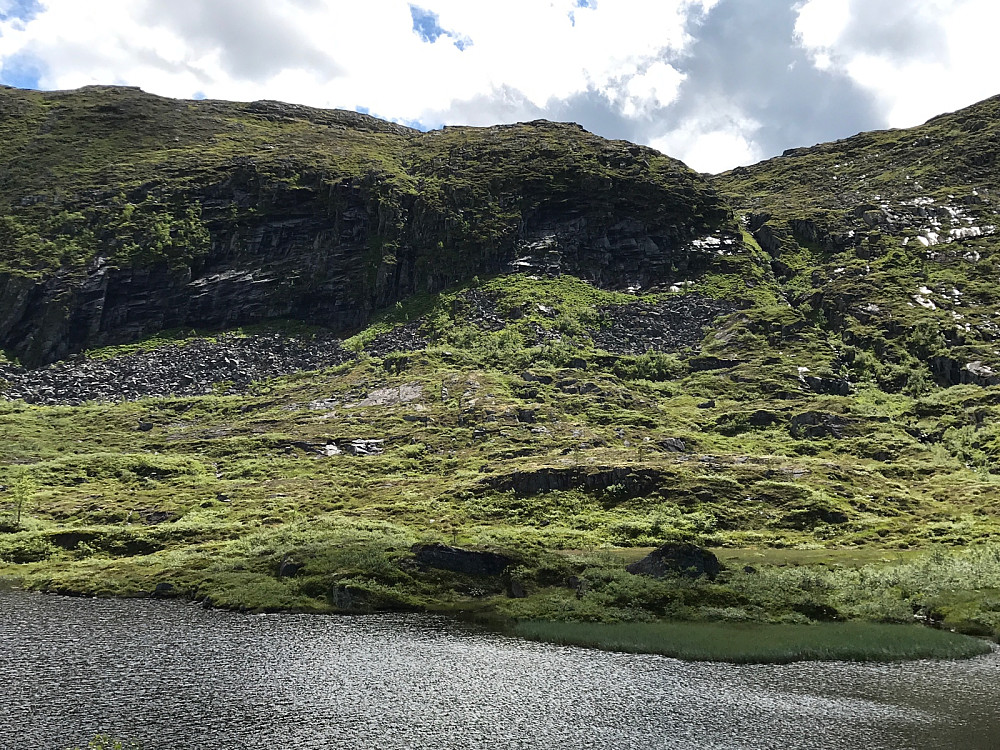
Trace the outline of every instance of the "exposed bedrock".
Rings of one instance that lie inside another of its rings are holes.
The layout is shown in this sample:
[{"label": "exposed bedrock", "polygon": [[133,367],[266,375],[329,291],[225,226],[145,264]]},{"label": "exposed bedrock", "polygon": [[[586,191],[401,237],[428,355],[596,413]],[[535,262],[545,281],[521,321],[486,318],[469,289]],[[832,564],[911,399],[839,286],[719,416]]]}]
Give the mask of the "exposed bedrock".
[{"label": "exposed bedrock", "polygon": [[288,317],[343,332],[362,327],[376,311],[417,292],[435,292],[471,276],[512,270],[574,274],[607,288],[646,288],[667,280],[688,276],[706,267],[710,259],[683,247],[683,234],[675,227],[658,227],[636,220],[609,222],[608,217],[586,216],[582,208],[564,207],[571,220],[548,213],[513,233],[505,248],[468,247],[463,264],[434,263],[431,250],[415,241],[396,249],[392,256],[373,256],[369,246],[377,241],[364,206],[337,218],[324,217],[308,199],[305,204],[243,232],[221,224],[214,228],[211,254],[200,264],[180,267],[161,262],[146,266],[116,267],[103,258],[94,259],[83,273],[58,274],[35,281],[9,275],[0,275],[0,342],[29,366],[47,363],[86,349],[129,342],[168,328],[223,328]]},{"label": "exposed bedrock", "polygon": [[[152,139],[127,145],[117,158],[130,158],[129,147],[150,164],[147,183],[117,183],[112,165],[105,182],[57,200],[26,177],[7,191],[23,231],[18,242],[30,244],[29,229],[56,226],[45,216],[85,216],[84,234],[93,238],[92,255],[63,268],[32,268],[0,274],[0,345],[32,367],[90,348],[129,342],[167,328],[226,328],[276,318],[292,318],[344,332],[363,326],[376,311],[417,292],[436,292],[477,275],[512,272],[577,275],[607,289],[646,289],[722,268],[743,244],[728,206],[701,176],[649,148],[599,138],[573,125],[538,122],[488,128],[451,128],[426,134],[386,125],[376,136],[371,123],[327,122],[336,113],[270,106],[188,103],[185,110],[139,92],[89,91],[86,96],[137,98],[136,111],[167,106],[176,137],[157,142],[154,117],[142,120]],[[202,244],[188,254],[171,232],[167,254],[146,243],[153,222],[166,216],[177,228],[195,221]],[[233,117],[263,128],[259,144],[242,129],[239,153],[213,149]],[[105,109],[89,110],[87,124],[95,139],[123,138],[121,118],[104,123]],[[149,218],[137,250],[128,243],[138,229],[120,220],[122,206]],[[190,136],[182,130],[189,110],[201,129]],[[33,147],[47,149],[52,136],[40,134]],[[180,137],[184,159],[166,148]],[[81,171],[79,182],[97,178]],[[193,206],[197,219],[184,218]],[[54,163],[63,157],[42,153]]]}]

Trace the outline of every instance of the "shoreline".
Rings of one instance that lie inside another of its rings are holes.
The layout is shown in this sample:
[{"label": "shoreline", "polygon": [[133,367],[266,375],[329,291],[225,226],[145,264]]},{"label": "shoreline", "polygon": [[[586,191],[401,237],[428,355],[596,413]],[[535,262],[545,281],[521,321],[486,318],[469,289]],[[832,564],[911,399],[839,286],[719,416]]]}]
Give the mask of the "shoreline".
[{"label": "shoreline", "polygon": [[[411,614],[443,617],[521,640],[619,653],[657,655],[689,662],[741,664],[784,664],[802,662],[848,661],[874,663],[973,659],[999,650],[993,640],[915,624],[881,623],[860,620],[804,624],[676,620],[606,623],[551,620],[515,620],[486,616],[480,609],[425,609]],[[59,592],[18,587],[15,578],[0,576],[0,594],[33,594],[66,598],[137,599],[154,600],[212,609],[203,603],[174,596],[104,596],[78,592]],[[301,615],[352,617],[400,613],[396,610],[348,612],[274,608],[264,611],[219,606],[219,610],[238,614]]]},{"label": "shoreline", "polygon": [[873,663],[968,659],[993,653],[997,647],[987,640],[923,626],[856,621],[802,625],[781,624],[672,621],[649,623],[565,623],[536,621],[515,624],[513,633],[528,640],[626,653],[655,654],[685,661],[742,664],[782,664],[802,662],[851,661]]}]

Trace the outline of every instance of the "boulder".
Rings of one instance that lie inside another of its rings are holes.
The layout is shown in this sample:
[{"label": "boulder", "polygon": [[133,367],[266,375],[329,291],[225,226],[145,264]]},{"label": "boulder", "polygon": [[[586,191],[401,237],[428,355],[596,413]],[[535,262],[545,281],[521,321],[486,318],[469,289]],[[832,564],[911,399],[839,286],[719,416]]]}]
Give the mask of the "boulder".
[{"label": "boulder", "polygon": [[782,417],[776,412],[761,409],[750,413],[747,420],[748,424],[753,427],[766,427],[778,424],[782,421]]},{"label": "boulder", "polygon": [[345,453],[356,456],[374,456],[381,455],[384,451],[384,440],[376,439],[354,439],[343,443],[342,449]]},{"label": "boulder", "polygon": [[669,452],[674,452],[683,453],[687,450],[685,441],[679,438],[671,437],[669,438],[665,438],[658,441],[658,445],[666,451]]},{"label": "boulder", "polygon": [[155,525],[175,520],[179,514],[170,511],[150,509],[151,510],[140,510],[139,513],[144,522],[150,525]]},{"label": "boulder", "polygon": [[503,580],[505,591],[508,598],[526,598],[528,594],[523,582],[519,579],[505,573]]},{"label": "boulder", "polygon": [[1000,375],[992,368],[984,364],[980,361],[971,361],[966,364],[962,376],[962,382],[985,386],[991,386],[1000,383]]},{"label": "boulder", "polygon": [[517,409],[517,421],[520,423],[530,424],[536,422],[537,418],[537,414],[535,410],[529,409]]},{"label": "boulder", "polygon": [[629,573],[657,578],[669,576],[683,576],[696,578],[704,575],[713,580],[721,570],[721,565],[713,553],[692,543],[682,542],[664,544],[642,559],[625,567]]},{"label": "boulder", "polygon": [[794,416],[790,421],[789,432],[793,438],[819,438],[829,436],[840,440],[844,435],[845,421],[837,415],[815,411],[807,411]]},{"label": "boulder", "polygon": [[551,384],[553,380],[552,376],[541,374],[536,374],[526,370],[520,374],[523,381],[530,382],[536,382],[544,385]]},{"label": "boulder", "polygon": [[280,562],[277,574],[279,578],[288,578],[295,577],[304,566],[286,557]]},{"label": "boulder", "polygon": [[802,380],[810,390],[816,393],[834,395],[846,396],[850,395],[851,389],[850,382],[845,379],[837,378],[823,378],[815,376],[807,375],[802,377]]},{"label": "boulder", "polygon": [[157,583],[152,593],[152,598],[160,598],[172,596],[175,589],[174,585],[168,582]]},{"label": "boulder", "polygon": [[513,563],[512,559],[504,555],[487,551],[469,550],[439,543],[414,545],[411,549],[420,567],[442,569],[474,576],[499,576]]},{"label": "boulder", "polygon": [[335,585],[331,588],[329,597],[332,605],[338,610],[346,612],[363,610],[365,609],[364,594],[363,590],[348,586]]}]

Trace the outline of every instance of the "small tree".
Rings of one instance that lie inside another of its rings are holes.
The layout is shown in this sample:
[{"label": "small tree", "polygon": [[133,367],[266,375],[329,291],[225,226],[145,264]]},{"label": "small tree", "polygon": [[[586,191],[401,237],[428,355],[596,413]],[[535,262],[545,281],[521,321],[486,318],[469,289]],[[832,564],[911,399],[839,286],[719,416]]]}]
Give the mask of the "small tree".
[{"label": "small tree", "polygon": [[20,468],[14,475],[8,490],[11,495],[14,511],[14,527],[20,527],[22,514],[29,502],[35,495],[37,484],[28,469]]}]

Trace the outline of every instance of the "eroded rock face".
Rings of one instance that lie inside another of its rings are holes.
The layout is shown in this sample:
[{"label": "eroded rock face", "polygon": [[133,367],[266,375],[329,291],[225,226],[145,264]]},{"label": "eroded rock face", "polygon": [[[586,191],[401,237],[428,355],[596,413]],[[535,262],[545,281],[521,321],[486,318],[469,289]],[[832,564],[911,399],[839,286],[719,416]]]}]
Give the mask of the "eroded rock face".
[{"label": "eroded rock face", "polygon": [[669,543],[655,550],[641,560],[626,567],[627,571],[633,574],[661,578],[668,576],[683,576],[695,578],[703,575],[713,580],[721,570],[721,566],[716,556],[710,551],[691,543]]},{"label": "eroded rock face", "polygon": [[[111,166],[99,180],[88,173],[73,178],[88,187],[55,200],[27,169],[11,174],[0,195],[15,207],[24,238],[64,210],[91,217],[71,237],[96,236],[89,260],[38,269],[23,258],[10,258],[21,272],[0,273],[0,344],[32,368],[86,349],[129,342],[171,328],[227,328],[275,318],[293,318],[343,331],[360,329],[376,311],[418,292],[436,292],[471,277],[518,269],[529,273],[572,274],[609,289],[644,289],[697,276],[744,248],[732,213],[707,181],[681,164],[645,147],[601,139],[574,125],[544,122],[421,133],[363,116],[269,103],[175,102],[139,92],[109,89],[44,94],[4,90],[2,97],[22,100],[27,131],[38,126],[56,99],[61,129],[37,142],[39,160],[57,163],[73,150],[77,130],[95,142],[114,141],[120,159],[146,165],[141,189],[119,179]],[[188,248],[172,233],[170,254],[157,248],[154,234],[130,235],[138,225],[122,225],[117,207],[140,204],[156,219],[167,214],[185,222],[187,207],[196,207],[197,247]],[[221,136],[237,138],[244,145],[238,153],[214,148]],[[241,121],[254,122],[256,136],[245,127],[229,132]]]}]

